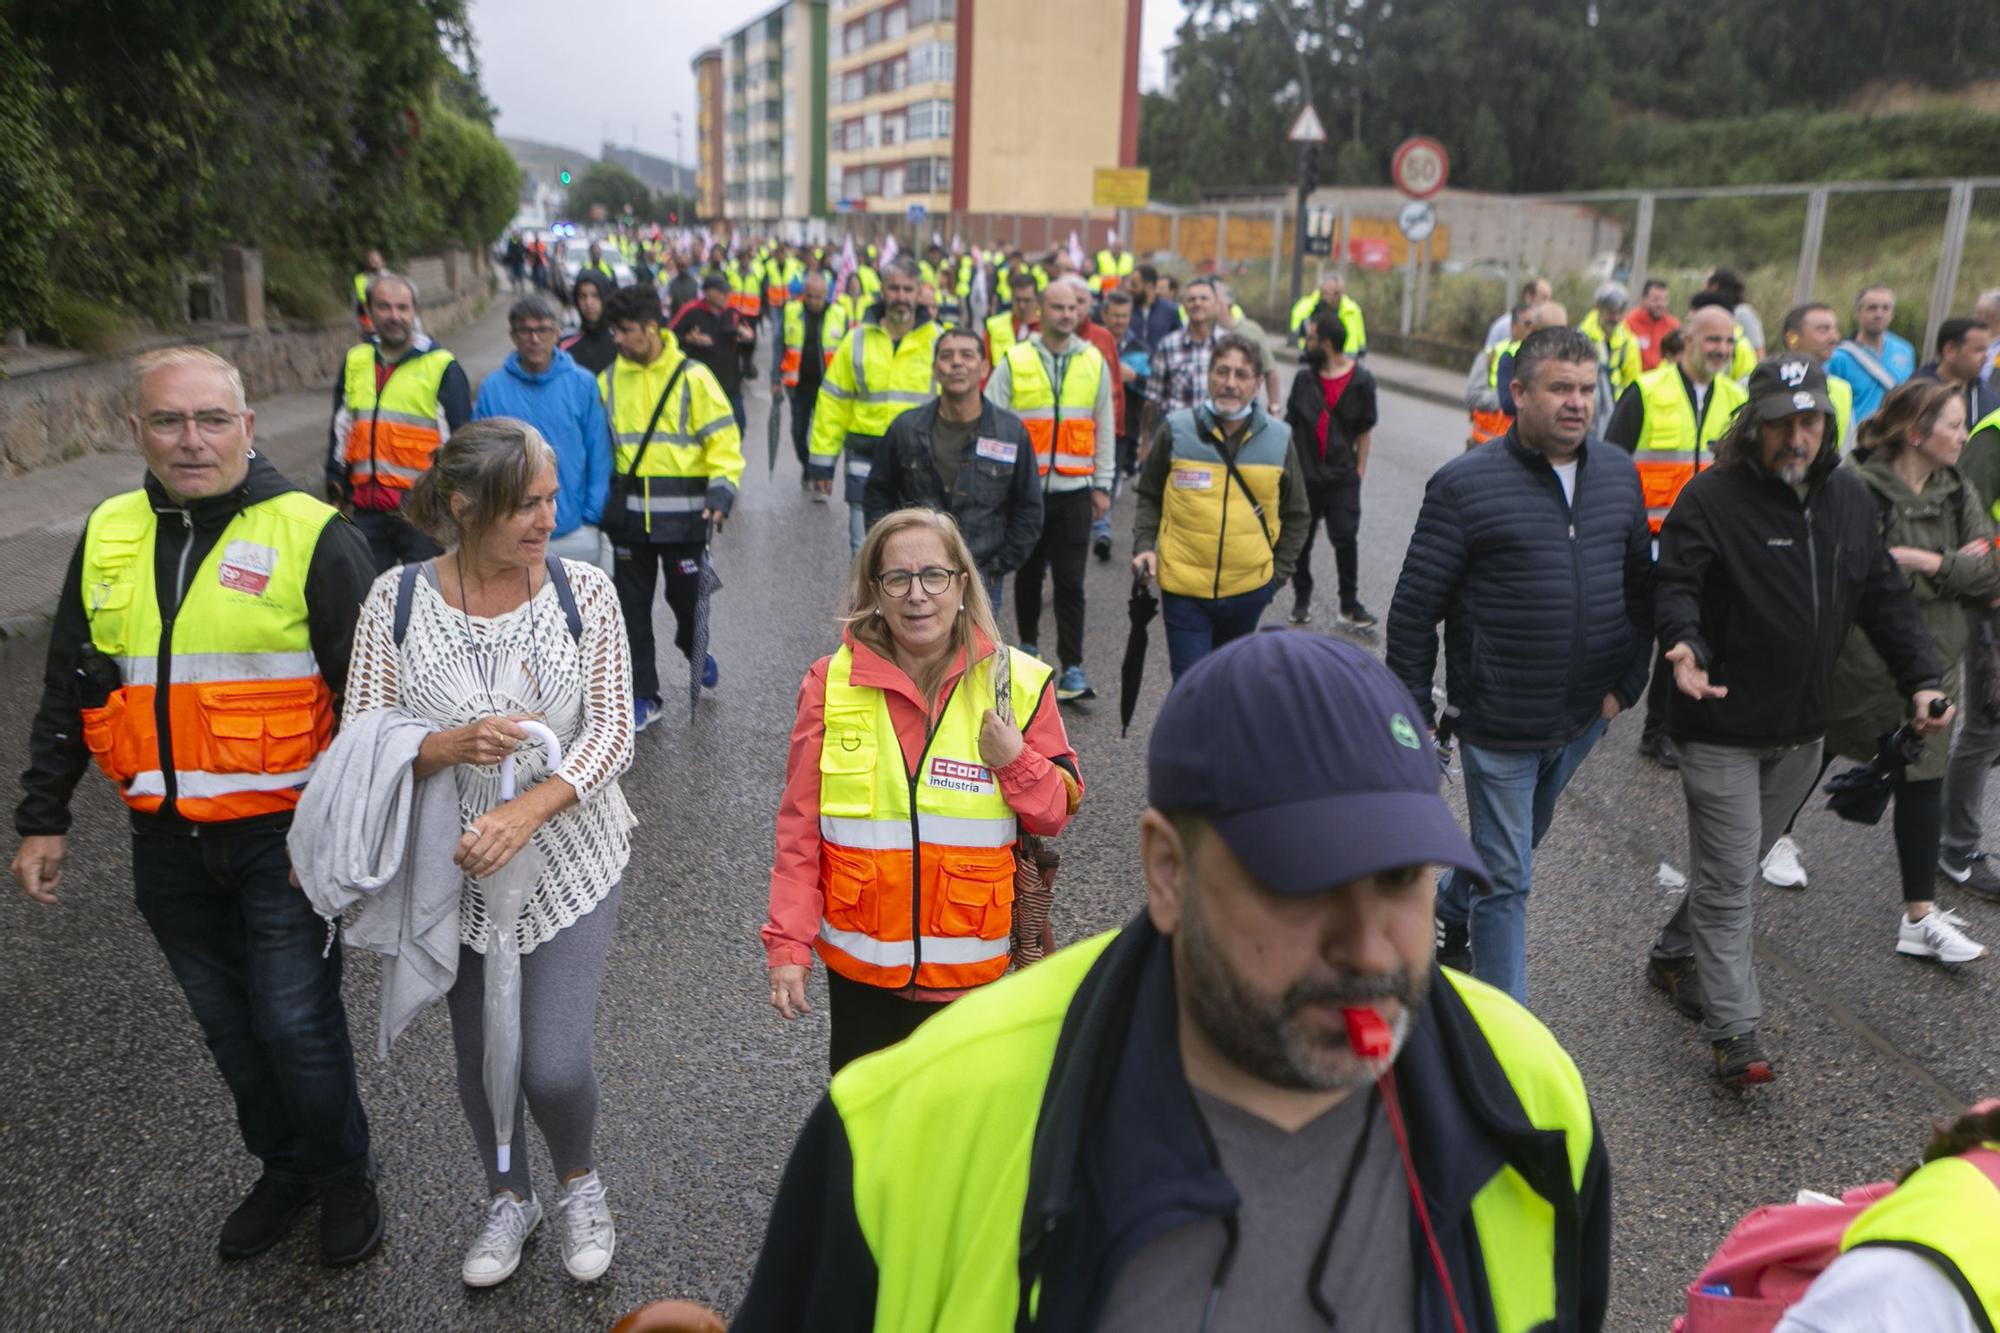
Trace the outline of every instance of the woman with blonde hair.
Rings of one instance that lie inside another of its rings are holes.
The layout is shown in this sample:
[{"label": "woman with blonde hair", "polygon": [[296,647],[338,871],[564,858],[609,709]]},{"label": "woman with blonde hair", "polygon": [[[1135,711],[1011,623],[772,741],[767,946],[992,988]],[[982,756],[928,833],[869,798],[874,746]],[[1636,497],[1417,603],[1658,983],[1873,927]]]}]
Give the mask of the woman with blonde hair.
[{"label": "woman with blonde hair", "polygon": [[[1048,665],[1001,645],[991,606],[961,532],[949,514],[906,508],[881,518],[866,537],[850,572],[842,647],[810,668],[801,689],[778,822],[768,921],[760,932],[768,957],[770,1004],[788,1020],[808,1010],[805,981],[815,951],[828,966],[832,1071],[863,1055],[899,1041],[945,1002],[1004,975],[1009,963],[1018,831],[1049,837],[1062,831],[1082,796],[1079,770],[1055,702]],[[1011,722],[999,705],[998,678],[1007,678]]]}]

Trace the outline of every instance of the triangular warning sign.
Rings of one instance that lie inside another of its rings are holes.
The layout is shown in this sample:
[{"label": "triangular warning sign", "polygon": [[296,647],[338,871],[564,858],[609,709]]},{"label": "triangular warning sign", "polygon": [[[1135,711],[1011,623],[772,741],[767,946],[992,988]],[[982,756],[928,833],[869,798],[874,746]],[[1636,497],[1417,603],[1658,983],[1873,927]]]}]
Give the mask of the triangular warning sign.
[{"label": "triangular warning sign", "polygon": [[1329,138],[1312,105],[1308,103],[1300,111],[1287,134],[1288,141],[1299,143],[1323,143]]}]

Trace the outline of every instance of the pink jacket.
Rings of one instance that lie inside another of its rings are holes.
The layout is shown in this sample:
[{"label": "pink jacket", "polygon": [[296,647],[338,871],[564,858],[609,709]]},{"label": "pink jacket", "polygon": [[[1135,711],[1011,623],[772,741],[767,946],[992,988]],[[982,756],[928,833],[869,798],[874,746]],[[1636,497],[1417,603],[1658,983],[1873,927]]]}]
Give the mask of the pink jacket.
[{"label": "pink jacket", "polygon": [[[811,965],[823,908],[820,884],[819,766],[827,676],[831,656],[815,662],[802,683],[777,822],[775,857],[770,880],[769,917],[760,932],[770,966]],[[1070,820],[1071,801],[1057,761],[1080,783],[1080,773],[1051,689],[1047,690],[1023,730],[1025,746],[1016,759],[994,773],[1003,795],[1028,832],[1044,836],[1058,835]],[[915,684],[900,668],[844,632],[843,638],[853,651],[852,683],[884,690],[906,764],[913,775],[934,719]],[[944,700],[967,666],[962,653],[947,675],[938,697]],[[994,648],[975,631],[974,663],[985,659]],[[950,998],[960,992],[916,991],[917,998]]]}]

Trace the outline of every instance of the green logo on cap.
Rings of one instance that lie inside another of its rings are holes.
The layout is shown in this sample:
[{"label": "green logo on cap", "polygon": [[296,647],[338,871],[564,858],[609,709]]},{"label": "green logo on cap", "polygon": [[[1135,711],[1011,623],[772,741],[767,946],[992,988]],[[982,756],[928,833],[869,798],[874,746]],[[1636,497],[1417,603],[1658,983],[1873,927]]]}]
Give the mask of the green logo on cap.
[{"label": "green logo on cap", "polygon": [[1390,730],[1393,737],[1400,745],[1415,750],[1422,749],[1419,734],[1409,719],[1401,713],[1396,713],[1391,719]]}]

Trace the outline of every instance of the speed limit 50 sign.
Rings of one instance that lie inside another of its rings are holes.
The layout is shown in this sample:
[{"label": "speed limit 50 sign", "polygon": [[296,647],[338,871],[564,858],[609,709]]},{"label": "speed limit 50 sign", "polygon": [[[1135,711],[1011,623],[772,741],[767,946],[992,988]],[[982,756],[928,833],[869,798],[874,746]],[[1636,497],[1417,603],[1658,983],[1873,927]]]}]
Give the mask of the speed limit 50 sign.
[{"label": "speed limit 50 sign", "polygon": [[1391,164],[1392,180],[1399,190],[1414,199],[1426,199],[1442,191],[1448,179],[1449,157],[1443,145],[1430,136],[1415,136],[1406,140],[1395,150]]}]

